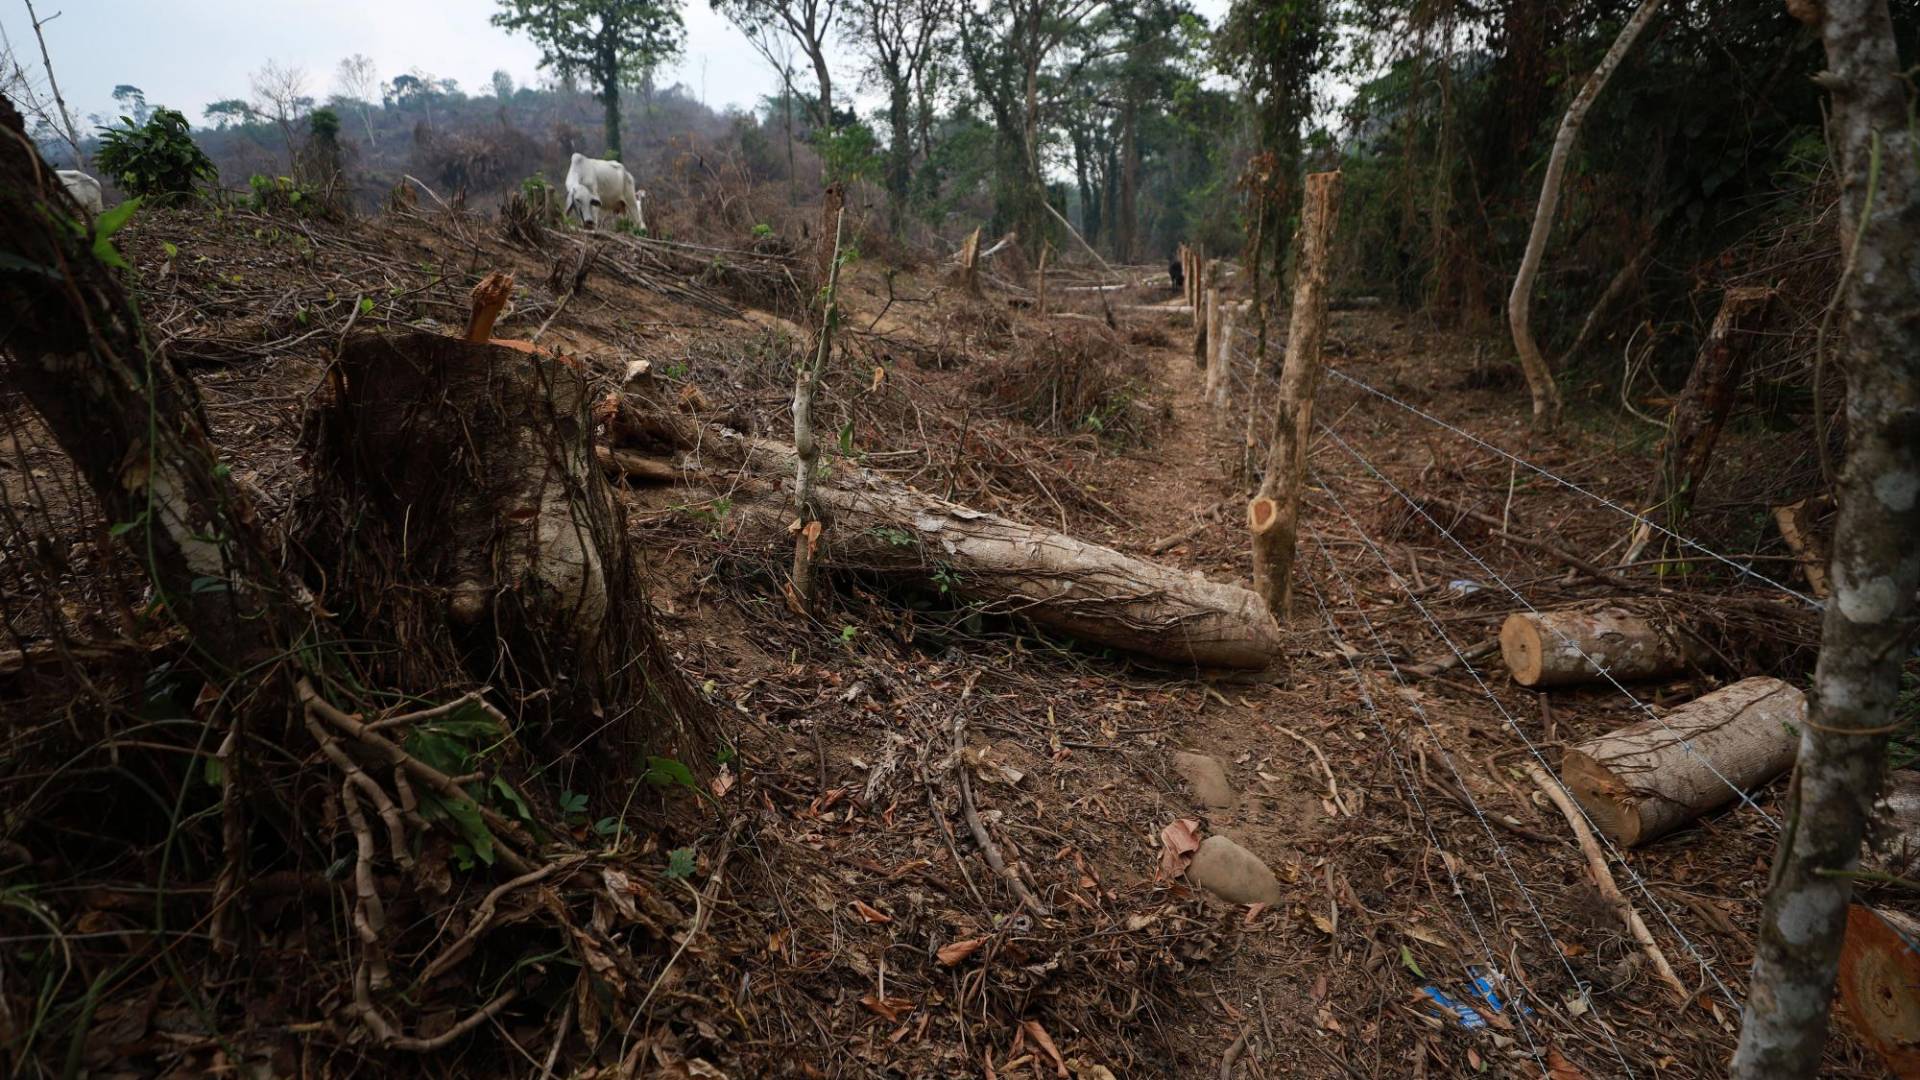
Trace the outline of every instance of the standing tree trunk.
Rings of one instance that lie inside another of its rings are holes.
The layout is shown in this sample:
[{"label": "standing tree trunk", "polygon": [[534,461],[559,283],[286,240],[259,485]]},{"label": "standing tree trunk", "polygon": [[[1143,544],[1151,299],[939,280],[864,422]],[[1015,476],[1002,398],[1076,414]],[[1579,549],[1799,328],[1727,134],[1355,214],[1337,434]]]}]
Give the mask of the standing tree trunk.
[{"label": "standing tree trunk", "polygon": [[1909,91],[1886,0],[1826,0],[1825,4],[1789,3],[1790,11],[1818,24],[1828,59],[1821,81],[1832,94],[1830,138],[1840,160],[1842,238],[1851,251],[1845,293],[1848,457],[1841,480],[1831,573],[1834,598],[1826,605],[1813,702],[1759,932],[1752,982],[1732,1074],[1737,1080],[1812,1077],[1819,1067],[1848,905],[1864,832],[1882,779],[1889,727],[1914,618],[1920,566],[1912,541],[1920,532],[1920,292],[1913,273],[1920,260],[1920,178]]},{"label": "standing tree trunk", "polygon": [[1671,411],[1662,464],[1651,506],[1664,508],[1667,528],[1681,534],[1700,484],[1704,481],[1719,434],[1733,407],[1750,342],[1764,319],[1774,291],[1768,287],[1739,287],[1728,289],[1679,399]]},{"label": "standing tree trunk", "polygon": [[103,512],[147,573],[160,606],[190,633],[196,652],[235,673],[250,672],[298,639],[310,613],[300,610],[251,503],[222,471],[194,385],[146,335],[131,301],[106,263],[95,258],[92,231],[78,236],[63,223],[78,216],[55,173],[40,160],[11,101],[0,95],[0,325],[7,326],[5,375],[35,409],[100,501]]},{"label": "standing tree trunk", "polygon": [[1139,157],[1137,145],[1137,103],[1130,92],[1123,105],[1122,124],[1122,162],[1118,212],[1113,223],[1115,242],[1116,261],[1125,266],[1135,262],[1136,250],[1135,236],[1137,227],[1136,204]]},{"label": "standing tree trunk", "polygon": [[1587,112],[1638,35],[1650,21],[1661,0],[1643,0],[1591,76],[1572,101],[1558,131],[1550,155],[1528,242],[1510,294],[1508,316],[1514,344],[1529,386],[1535,424],[1550,427],[1557,422],[1561,404],[1560,394],[1530,327],[1530,311],[1533,288],[1553,222],[1568,156]]},{"label": "standing tree trunk", "polygon": [[1312,406],[1319,376],[1321,344],[1324,336],[1329,250],[1337,213],[1341,174],[1336,171],[1308,175],[1302,211],[1301,259],[1297,271],[1287,347],[1265,474],[1247,512],[1252,544],[1254,585],[1277,621],[1286,622],[1291,607],[1291,571],[1297,534],[1299,500],[1312,428]]},{"label": "standing tree trunk", "polygon": [[604,110],[603,123],[607,157],[615,162],[622,159],[620,97],[618,67],[614,66],[603,72],[601,98]]},{"label": "standing tree trunk", "polygon": [[[814,558],[824,525],[814,499],[819,447],[813,430],[812,407],[825,366],[831,355],[832,335],[837,315],[836,295],[843,216],[843,191],[838,183],[828,186],[824,203],[820,245],[823,257],[820,299],[822,311],[819,339],[813,362],[798,371],[793,402],[795,466],[794,509],[794,549],[792,587],[795,606],[802,611],[811,611],[815,594],[813,568]],[[825,227],[828,219],[833,223],[830,233]]]},{"label": "standing tree trunk", "polygon": [[889,105],[890,140],[887,164],[887,181],[889,193],[889,232],[897,239],[904,239],[906,211],[911,187],[912,143],[910,88],[905,78],[897,73],[889,73],[890,96]]}]

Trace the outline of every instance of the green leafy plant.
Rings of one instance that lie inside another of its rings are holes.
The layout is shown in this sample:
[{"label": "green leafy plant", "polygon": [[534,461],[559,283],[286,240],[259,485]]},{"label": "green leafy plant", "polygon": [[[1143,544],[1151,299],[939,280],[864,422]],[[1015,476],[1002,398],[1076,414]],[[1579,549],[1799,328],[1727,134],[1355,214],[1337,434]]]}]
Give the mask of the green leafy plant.
[{"label": "green leafy plant", "polygon": [[755,224],[752,229],[752,236],[757,239],[770,238],[773,234],[773,228],[768,224],[763,222]]},{"label": "green leafy plant", "polygon": [[641,778],[645,782],[658,788],[683,787],[696,792],[701,791],[691,770],[683,763],[671,757],[649,756],[646,760],[646,767]]},{"label": "green leafy plant", "polygon": [[664,871],[664,876],[671,880],[685,880],[691,877],[696,867],[696,856],[695,849],[691,847],[682,847],[670,850],[667,868]]},{"label": "green leafy plant", "polygon": [[299,215],[320,213],[323,209],[320,200],[291,177],[255,174],[249,178],[250,202],[255,209],[268,213],[283,213]]},{"label": "green leafy plant", "polygon": [[[478,702],[470,702],[442,717],[416,726],[402,743],[409,755],[452,777],[474,773],[487,754],[505,735],[491,715]],[[475,861],[491,866],[495,858],[494,839],[481,810],[481,798],[496,795],[525,821],[533,817],[523,797],[503,780],[496,777],[488,786],[471,782],[463,790],[467,798],[450,798],[428,789],[418,792],[421,814],[427,821],[450,820],[465,842],[456,847],[456,861],[469,870]]]},{"label": "green leafy plant", "polygon": [[186,118],[176,110],[159,108],[142,124],[136,124],[132,118],[121,116],[121,126],[100,129],[100,148],[95,156],[96,166],[131,196],[175,197],[192,194],[198,187],[217,183],[217,169],[191,138]]}]

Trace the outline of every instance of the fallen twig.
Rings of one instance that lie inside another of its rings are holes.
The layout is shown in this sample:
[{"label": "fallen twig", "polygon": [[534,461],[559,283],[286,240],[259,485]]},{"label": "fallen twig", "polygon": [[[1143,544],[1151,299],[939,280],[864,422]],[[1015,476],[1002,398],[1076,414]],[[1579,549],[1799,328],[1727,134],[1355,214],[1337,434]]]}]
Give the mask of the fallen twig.
[{"label": "fallen twig", "polygon": [[1314,754],[1327,778],[1329,797],[1344,816],[1352,816],[1352,812],[1348,807],[1340,794],[1335,776],[1325,755],[1313,741],[1283,725],[1275,723],[1271,725],[1281,733],[1305,745]]},{"label": "fallen twig", "polygon": [[1587,860],[1596,886],[1604,897],[1615,906],[1633,938],[1642,948],[1658,975],[1673,990],[1680,1003],[1690,1003],[1693,995],[1680,981],[1640,916],[1620,891],[1606,864],[1604,856],[1582,816],[1560,784],[1550,777],[1535,763],[1528,762],[1525,769],[1533,782],[1563,813]]}]

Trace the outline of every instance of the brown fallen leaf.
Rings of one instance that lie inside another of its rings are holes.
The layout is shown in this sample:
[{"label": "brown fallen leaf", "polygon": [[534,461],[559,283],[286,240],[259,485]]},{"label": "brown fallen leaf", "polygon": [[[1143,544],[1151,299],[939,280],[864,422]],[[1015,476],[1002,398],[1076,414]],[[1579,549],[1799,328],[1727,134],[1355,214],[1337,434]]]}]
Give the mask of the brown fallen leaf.
[{"label": "brown fallen leaf", "polygon": [[860,900],[856,899],[850,902],[857,914],[870,924],[886,924],[894,921],[891,916],[874,908]]},{"label": "brown fallen leaf", "polygon": [[868,994],[860,999],[861,1004],[891,1023],[897,1023],[906,1015],[912,1012],[917,1005],[914,1000],[901,998],[881,998],[874,994]]},{"label": "brown fallen leaf", "polygon": [[1200,823],[1197,819],[1181,818],[1170,823],[1162,829],[1160,835],[1162,847],[1159,871],[1155,880],[1171,880],[1182,875],[1200,845],[1200,838],[1197,831]]},{"label": "brown fallen leaf", "polygon": [[937,958],[941,964],[952,967],[974,954],[983,946],[987,939],[981,937],[956,941],[941,947],[937,952]]},{"label": "brown fallen leaf", "polygon": [[1553,1047],[1549,1046],[1547,1050],[1547,1067],[1550,1080],[1587,1080],[1586,1074],[1570,1062]]},{"label": "brown fallen leaf", "polygon": [[1021,1022],[1023,1029],[1046,1054],[1054,1064],[1057,1077],[1065,1078],[1070,1076],[1062,1055],[1047,1032],[1037,1021],[1029,1020]]}]

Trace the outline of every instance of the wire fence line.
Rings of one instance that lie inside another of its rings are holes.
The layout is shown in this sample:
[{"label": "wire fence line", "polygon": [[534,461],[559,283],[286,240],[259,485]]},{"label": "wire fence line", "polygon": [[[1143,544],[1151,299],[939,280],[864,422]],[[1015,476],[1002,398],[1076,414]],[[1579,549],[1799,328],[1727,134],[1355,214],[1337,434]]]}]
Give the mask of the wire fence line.
[{"label": "wire fence line", "polygon": [[[1700,762],[1747,807],[1753,810],[1777,832],[1780,823],[1758,805],[1746,791],[1730,779],[1688,739],[1671,726],[1647,703],[1640,700],[1603,664],[1592,656],[1574,639],[1567,636],[1555,625],[1547,623],[1547,627],[1562,644],[1570,647],[1609,684],[1664,731],[1675,738],[1686,753]],[[1317,423],[1321,432],[1329,437],[1376,479],[1383,483],[1411,509],[1438,532],[1530,613],[1539,614],[1539,609],[1446,527],[1442,525],[1421,505],[1329,426]]]},{"label": "wire fence line", "polygon": [[[1560,945],[1533,896],[1487,818],[1425,709],[1415,697],[1402,694],[1411,711],[1424,728],[1470,810],[1480,825],[1497,857],[1510,876],[1574,986],[1589,1003],[1592,999],[1591,988],[1572,967],[1567,951]],[[1329,568],[1342,584],[1350,603],[1358,612],[1381,657],[1404,689],[1412,689],[1394,661],[1384,639],[1361,606],[1357,588],[1335,560],[1318,530],[1309,525],[1308,529]],[[1609,1044],[1629,1077],[1633,1075],[1607,1024],[1599,1022]],[[1346,656],[1346,651],[1336,637],[1336,650]]]},{"label": "wire fence line", "polygon": [[[1440,840],[1412,772],[1397,749],[1393,734],[1384,721],[1370,691],[1366,678],[1342,644],[1338,629],[1323,595],[1310,571],[1302,564],[1302,571],[1335,650],[1345,659],[1373,726],[1377,729],[1402,785],[1421,818],[1429,843],[1440,853],[1443,869],[1488,963],[1489,976],[1497,987],[1503,983],[1498,960],[1444,844]],[[1523,1009],[1511,1007],[1533,994],[1515,995],[1509,989],[1507,998],[1514,1023],[1526,1038],[1530,1053],[1544,1076],[1551,1076],[1548,1064],[1532,1034]]]},{"label": "wire fence line", "polygon": [[[1695,959],[1706,979],[1712,982],[1729,1004],[1738,1010],[1741,999],[1725,984],[1704,952],[1677,926],[1668,910],[1569,789],[1551,762],[1466,658],[1462,650],[1396,569],[1369,533],[1315,470],[1311,474],[1316,485],[1322,488],[1371,553],[1376,557],[1402,595],[1411,603],[1469,675],[1501,717],[1507,728],[1520,738],[1531,756],[1567,797],[1614,860],[1667,927]],[[1406,682],[1382,644],[1382,654],[1404,686]],[[1360,610],[1361,618],[1372,628],[1371,620]],[[1354,592],[1354,607],[1360,608],[1358,595]],[[1412,708],[1425,713],[1416,700]]]},{"label": "wire fence line", "polygon": [[[1322,370],[1330,376],[1391,404],[1425,421],[1603,506],[1690,549],[1727,566],[1742,576],[1759,582],[1794,598],[1813,610],[1824,610],[1824,602],[1799,591],[1754,568],[1703,544],[1554,472],[1488,441],[1332,365],[1322,363]],[[1254,340],[1244,328],[1236,327],[1236,332]],[[1236,349],[1237,356],[1248,356],[1244,350]]]}]

